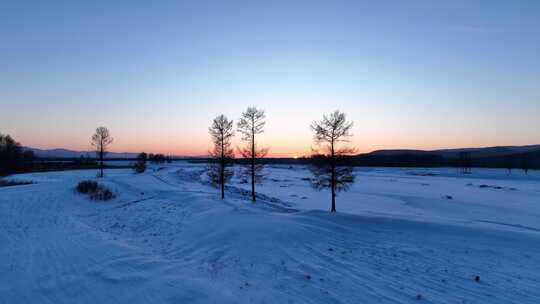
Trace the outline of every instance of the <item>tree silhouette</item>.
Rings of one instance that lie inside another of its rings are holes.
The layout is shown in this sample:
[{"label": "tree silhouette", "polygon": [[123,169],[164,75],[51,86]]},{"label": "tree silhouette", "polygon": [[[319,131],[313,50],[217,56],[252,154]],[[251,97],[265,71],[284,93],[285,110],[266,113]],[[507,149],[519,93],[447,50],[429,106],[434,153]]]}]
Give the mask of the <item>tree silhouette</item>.
[{"label": "tree silhouette", "polygon": [[256,135],[264,132],[265,120],[265,112],[254,107],[249,107],[242,115],[237,125],[237,129],[242,135],[242,139],[246,144],[244,148],[239,148],[239,152],[244,159],[248,159],[249,163],[245,165],[241,172],[241,176],[244,180],[251,179],[251,184],[252,202],[256,201],[255,183],[261,183],[264,177],[263,173],[264,165],[258,162],[257,160],[267,155],[269,149],[263,148],[258,148],[255,137]]},{"label": "tree silhouette", "polygon": [[209,130],[214,147],[209,153],[215,160],[208,165],[208,171],[207,173],[211,184],[221,188],[221,198],[225,199],[225,185],[233,176],[234,172],[229,168],[232,163],[231,161],[234,157],[234,152],[231,146],[231,139],[234,134],[233,125],[233,121],[228,119],[223,115],[215,117]]},{"label": "tree silhouette", "polygon": [[356,149],[349,147],[338,147],[342,144],[348,142],[348,138],[352,136],[351,131],[354,122],[347,121],[345,113],[339,111],[335,111],[329,115],[324,115],[322,120],[313,122],[311,128],[314,133],[314,141],[318,148],[314,148],[315,155],[312,158],[312,164],[311,169],[313,176],[311,183],[314,189],[318,190],[327,189],[331,189],[331,212],[336,212],[336,196],[338,192],[347,190],[354,181],[354,176],[352,167],[343,163],[344,157],[355,153]]},{"label": "tree silhouette", "polygon": [[470,174],[471,172],[471,159],[470,152],[465,151],[461,151],[460,153],[459,151],[459,157],[457,161],[458,168],[460,169],[461,174]]},{"label": "tree silhouette", "polygon": [[19,143],[9,135],[4,135],[0,133],[0,176],[26,170],[25,169],[31,165],[34,158],[33,152],[29,150],[25,151],[23,149]]},{"label": "tree silhouette", "polygon": [[531,157],[530,153],[524,152],[521,155],[521,169],[525,172],[523,173],[527,174],[531,167]]},{"label": "tree silhouette", "polygon": [[168,161],[169,158],[167,157],[163,154],[154,154],[150,153],[148,156],[148,160],[153,163],[156,164],[162,164]]},{"label": "tree silhouette", "polygon": [[134,168],[135,173],[144,173],[146,170],[146,163],[148,158],[146,153],[144,151],[137,156],[136,162]]},{"label": "tree silhouette", "polygon": [[92,137],[92,144],[96,149],[96,153],[100,161],[100,172],[98,177],[103,177],[104,162],[104,157],[108,152],[108,146],[114,141],[110,134],[109,130],[105,127],[98,127],[95,133]]}]

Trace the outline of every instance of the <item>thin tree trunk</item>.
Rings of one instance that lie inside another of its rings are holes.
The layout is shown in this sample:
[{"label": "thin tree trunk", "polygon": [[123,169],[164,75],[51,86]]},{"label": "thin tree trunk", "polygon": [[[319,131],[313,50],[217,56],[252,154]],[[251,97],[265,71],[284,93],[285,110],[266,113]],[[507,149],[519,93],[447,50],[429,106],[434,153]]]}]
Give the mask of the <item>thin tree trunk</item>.
[{"label": "thin tree trunk", "polygon": [[335,172],[336,166],[335,162],[334,143],[332,139],[331,148],[331,193],[332,199],[331,212],[336,212],[336,204],[335,200],[336,196],[336,191],[335,186],[336,188]]},{"label": "thin tree trunk", "polygon": [[103,161],[103,143],[101,140],[100,155],[100,177],[103,178],[103,164],[104,166]]},{"label": "thin tree trunk", "polygon": [[221,182],[221,197],[223,200],[225,196],[224,192],[225,178],[225,165],[224,146],[224,142],[223,133],[222,131],[221,138],[221,170],[220,174]]},{"label": "thin tree trunk", "polygon": [[252,149],[251,153],[252,157],[251,162],[251,179],[252,197],[252,201],[255,202],[256,201],[255,188],[255,156],[256,158],[255,151],[255,136],[254,123],[253,121],[252,128]]},{"label": "thin tree trunk", "polygon": [[335,167],[336,166],[332,165],[332,182],[331,180],[332,185],[331,189],[332,201],[331,212],[336,212],[336,204],[335,200],[336,196],[335,189]]}]

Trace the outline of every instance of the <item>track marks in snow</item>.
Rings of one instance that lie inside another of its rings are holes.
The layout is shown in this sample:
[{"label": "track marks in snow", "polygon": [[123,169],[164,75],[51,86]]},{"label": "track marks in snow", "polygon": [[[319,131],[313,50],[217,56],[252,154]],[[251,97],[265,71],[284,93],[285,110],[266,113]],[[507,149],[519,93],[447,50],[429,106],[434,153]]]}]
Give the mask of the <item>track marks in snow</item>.
[{"label": "track marks in snow", "polygon": [[[54,183],[55,187],[36,185],[31,195],[20,194],[16,201],[0,197],[0,241],[8,247],[0,247],[0,257],[12,265],[0,265],[0,300],[17,298],[22,303],[68,303],[76,299],[83,303],[104,302],[130,303],[169,302],[227,302],[370,303],[417,303],[416,296],[420,293],[425,303],[539,303],[540,241],[537,233],[519,233],[489,229],[377,217],[334,214],[317,211],[282,213],[282,201],[273,201],[270,195],[252,205],[243,194],[232,191],[225,201],[218,200],[216,192],[188,174],[183,176],[164,170],[140,176],[118,174],[102,181],[115,186],[121,196],[110,203],[95,203],[79,197],[71,189],[76,180]],[[480,275],[480,282],[474,282],[474,275]]]}]

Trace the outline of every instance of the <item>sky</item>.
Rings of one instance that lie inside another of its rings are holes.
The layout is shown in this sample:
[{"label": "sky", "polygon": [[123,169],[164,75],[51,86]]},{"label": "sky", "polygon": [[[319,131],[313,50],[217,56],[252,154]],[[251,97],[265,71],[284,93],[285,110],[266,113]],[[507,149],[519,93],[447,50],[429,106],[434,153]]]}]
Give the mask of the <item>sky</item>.
[{"label": "sky", "polygon": [[[115,140],[110,150],[120,152],[149,152],[182,155],[205,155],[211,146],[208,128],[213,118],[223,113],[235,122],[249,105],[266,111],[266,130],[258,139],[259,145],[269,147],[271,156],[299,156],[309,154],[313,143],[310,123],[339,108],[354,124],[351,144],[361,152],[396,148],[423,149],[540,144],[540,1],[203,1],[20,1],[2,0],[0,6],[0,133],[11,135],[27,147],[91,150],[90,138],[97,126],[108,126]],[[234,145],[242,144],[237,134]]]}]

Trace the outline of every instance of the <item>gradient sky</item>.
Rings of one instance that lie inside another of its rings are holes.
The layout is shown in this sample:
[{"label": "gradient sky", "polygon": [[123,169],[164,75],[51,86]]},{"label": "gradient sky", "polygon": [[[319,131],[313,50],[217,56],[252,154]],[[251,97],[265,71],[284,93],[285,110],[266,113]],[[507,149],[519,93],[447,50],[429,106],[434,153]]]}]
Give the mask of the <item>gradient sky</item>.
[{"label": "gradient sky", "polygon": [[112,151],[141,151],[193,155],[206,154],[210,146],[208,130],[212,118],[222,113],[236,121],[246,106],[254,105],[267,111],[267,132],[258,140],[276,156],[290,156],[308,154],[313,141],[309,124],[324,114],[339,108],[355,122],[353,144],[362,152],[385,148],[417,148],[426,149],[475,146],[540,144],[540,1],[169,1],[5,1],[0,1],[0,132],[10,134],[25,146],[90,150],[90,136],[98,125],[108,126],[115,139]]}]

